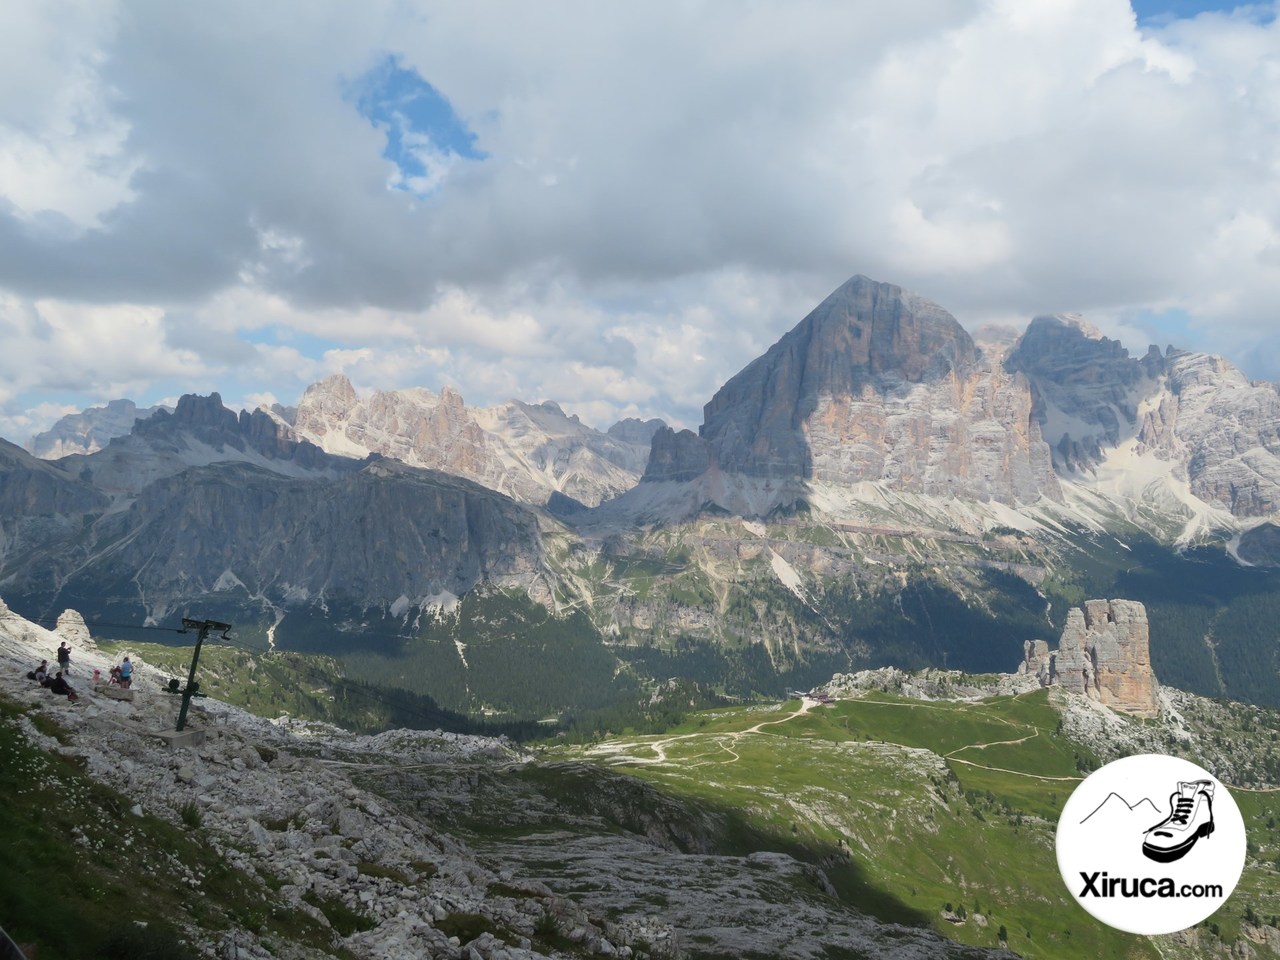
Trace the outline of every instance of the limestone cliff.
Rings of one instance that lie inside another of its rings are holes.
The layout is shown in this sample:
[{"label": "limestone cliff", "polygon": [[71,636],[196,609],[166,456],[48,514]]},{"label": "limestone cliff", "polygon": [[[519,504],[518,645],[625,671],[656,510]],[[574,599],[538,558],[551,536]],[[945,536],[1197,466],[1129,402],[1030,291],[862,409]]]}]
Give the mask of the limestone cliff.
[{"label": "limestone cliff", "polygon": [[229,622],[247,622],[267,611],[313,603],[388,608],[448,594],[459,597],[482,581],[540,591],[543,556],[538,514],[504,496],[461,478],[374,457],[364,461],[328,454],[309,442],[292,439],[287,426],[263,411],[233,413],[213,396],[183,396],[172,413],[161,411],[97,453],[48,463],[0,440],[0,585],[35,608],[52,611],[70,603],[102,619],[160,619],[194,601]]},{"label": "limestone cliff", "polygon": [[1045,641],[1027,641],[1024,645],[1024,659],[1018,672],[1037,675],[1042,686],[1056,685],[1127,713],[1150,718],[1159,714],[1158,684],[1151,666],[1149,650],[1149,627],[1145,607],[1139,601],[1117,600],[1088,600],[1082,608],[1070,609],[1057,651],[1051,651]]},{"label": "limestone cliff", "polygon": [[358,457],[376,453],[411,464],[463,477],[527,503],[546,504],[554,493],[591,507],[634,486],[644,465],[651,438],[661,421],[625,422],[605,434],[584,424],[550,401],[534,405],[513,400],[493,407],[470,407],[458,392],[447,386],[438,394],[424,388],[382,391],[361,398],[343,375],[331,375],[309,387],[300,402],[295,423],[296,434],[332,453]]},{"label": "limestone cliff", "polygon": [[92,407],[81,412],[64,416],[46,431],[34,435],[24,447],[38,458],[53,460],[72,454],[89,454],[102,449],[115,437],[127,435],[136,420],[148,418],[163,407],[157,406],[141,409],[130,399],[116,399],[100,407]]},{"label": "limestone cliff", "polygon": [[856,276],[837,289],[785,336],[725,384],[705,406],[700,445],[691,435],[656,434],[645,481],[685,480],[702,461],[730,476],[813,481],[844,485],[887,480],[901,491],[1014,503],[1060,496],[1047,449],[1032,413],[1031,397],[1025,378],[1004,368],[997,352],[981,352],[954,317],[938,305],[895,286]]},{"label": "limestone cliff", "polygon": [[[1228,361],[1208,354],[1150,347],[1142,357],[1133,357],[1116,341],[1104,337],[1076,316],[1038,316],[1004,359],[1005,370],[1026,376],[1034,399],[1033,418],[1052,449],[1054,465],[1062,476],[1086,484],[1109,473],[1121,479],[1113,492],[1142,496],[1142,487],[1162,473],[1184,502],[1189,496],[1239,517],[1265,517],[1280,509],[1280,389],[1276,384],[1252,381]],[[1137,486],[1123,483],[1126,472]]]}]

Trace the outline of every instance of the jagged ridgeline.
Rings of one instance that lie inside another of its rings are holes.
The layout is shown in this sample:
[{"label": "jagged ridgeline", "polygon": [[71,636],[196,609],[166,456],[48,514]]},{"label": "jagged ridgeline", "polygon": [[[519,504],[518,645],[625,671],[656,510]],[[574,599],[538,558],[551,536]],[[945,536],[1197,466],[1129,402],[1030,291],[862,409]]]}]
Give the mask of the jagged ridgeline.
[{"label": "jagged ridgeline", "polygon": [[1025,331],[968,333],[943,307],[892,285],[855,276],[711,397],[698,432],[631,420],[598,432],[549,403],[470,407],[456,391],[385,391],[362,397],[341,377],[314,384],[296,407],[233,413],[217,397],[183,397],[174,411],[157,410],[102,446],[98,420],[68,428],[39,449],[56,455],[83,432],[86,452],[45,460],[0,442],[0,593],[18,613],[44,618],[72,606],[122,639],[158,639],[126,628],[175,625],[183,614],[231,621],[242,644],[332,656],[349,677],[427,695],[449,710],[529,719],[647,703],[670,677],[685,678],[699,697],[774,695],[859,668],[944,666],[976,673],[1014,669],[1026,642],[1058,638],[1069,607],[1099,596],[1142,601],[1150,618],[1152,663],[1162,682],[1204,694],[1280,704],[1273,625],[1280,616],[1276,510],[1280,502],[1280,395],[1213,356],[1152,348],[1137,358],[1074,316],[1037,317]]}]

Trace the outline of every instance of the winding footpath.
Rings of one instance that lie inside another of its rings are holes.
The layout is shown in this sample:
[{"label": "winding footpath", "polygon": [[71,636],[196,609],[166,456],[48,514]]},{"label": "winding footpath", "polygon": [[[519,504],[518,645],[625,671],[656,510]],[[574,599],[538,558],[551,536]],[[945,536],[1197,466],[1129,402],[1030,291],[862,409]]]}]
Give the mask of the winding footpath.
[{"label": "winding footpath", "polygon": [[[662,738],[649,743],[627,741],[596,745],[587,751],[614,765],[657,765],[677,762],[668,757],[667,748],[677,742],[702,737],[708,738],[711,745],[729,755],[730,759],[724,760],[703,759],[711,753],[698,754],[678,762],[685,767],[733,763],[742,759],[734,748],[742,737],[752,734],[765,734],[764,727],[786,723],[804,715],[819,705],[818,701],[805,696],[796,710],[781,718],[761,721],[744,730],[718,734],[692,733]],[[943,759],[980,769],[1050,782],[1078,782],[1083,778],[1076,776],[1053,776],[1036,774],[978,763],[958,756],[963,751],[985,749],[992,746],[1021,744],[1040,736],[1040,730],[1033,725],[1010,720],[1003,717],[990,717],[995,721],[1031,732],[1015,738],[966,744],[941,755]],[[950,713],[951,709],[926,703],[906,703],[866,701],[877,706],[935,710]],[[639,749],[653,750],[654,756],[640,756],[633,752]]]}]

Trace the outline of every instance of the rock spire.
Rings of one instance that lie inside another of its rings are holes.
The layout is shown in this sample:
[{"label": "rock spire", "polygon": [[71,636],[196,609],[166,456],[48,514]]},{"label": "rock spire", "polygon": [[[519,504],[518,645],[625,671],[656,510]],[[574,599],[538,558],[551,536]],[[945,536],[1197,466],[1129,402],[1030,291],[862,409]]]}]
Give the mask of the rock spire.
[{"label": "rock spire", "polygon": [[1083,607],[1070,609],[1057,651],[1051,651],[1045,641],[1027,641],[1024,645],[1024,659],[1018,672],[1036,675],[1042,686],[1057,685],[1118,710],[1142,717],[1153,718],[1159,714],[1158,684],[1151,666],[1149,647],[1149,627],[1145,607],[1139,601],[1117,600],[1088,600]]}]

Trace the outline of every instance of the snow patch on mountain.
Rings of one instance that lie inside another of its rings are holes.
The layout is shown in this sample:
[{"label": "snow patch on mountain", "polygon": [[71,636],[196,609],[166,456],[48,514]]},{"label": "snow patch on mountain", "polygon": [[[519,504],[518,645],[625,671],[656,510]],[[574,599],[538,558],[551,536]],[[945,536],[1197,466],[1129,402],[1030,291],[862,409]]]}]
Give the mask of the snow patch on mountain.
[{"label": "snow patch on mountain", "polygon": [[801,600],[807,603],[808,598],[803,588],[803,579],[793,566],[782,557],[770,549],[770,561],[773,572],[786,587]]},{"label": "snow patch on mountain", "polygon": [[248,589],[242,581],[228,568],[217,578],[212,587],[213,592],[220,592],[233,590],[238,588],[247,590]]},{"label": "snow patch on mountain", "polygon": [[[1180,545],[1193,543],[1218,532],[1235,528],[1238,524],[1235,517],[1224,506],[1207,502],[1195,495],[1179,464],[1150,451],[1144,451],[1135,439],[1108,450],[1092,477],[1080,477],[1072,484],[1063,486],[1069,500],[1083,512],[1101,520],[1117,511],[1127,520],[1143,526],[1143,520],[1159,516],[1181,528],[1172,531],[1174,541]],[[1100,498],[1104,503],[1091,502],[1087,494]]]}]

